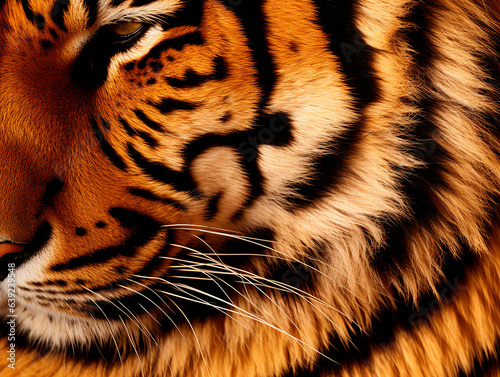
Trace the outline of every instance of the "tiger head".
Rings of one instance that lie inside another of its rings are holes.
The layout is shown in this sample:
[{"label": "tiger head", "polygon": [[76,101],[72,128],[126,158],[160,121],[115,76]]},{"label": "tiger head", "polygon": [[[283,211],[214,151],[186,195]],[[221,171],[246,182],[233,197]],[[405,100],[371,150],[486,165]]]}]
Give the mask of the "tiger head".
[{"label": "tiger head", "polygon": [[[109,344],[124,355],[140,344],[158,357],[165,352],[172,368],[182,370],[190,352],[217,354],[205,363],[221,363],[260,346],[272,354],[288,355],[279,364],[272,357],[246,361],[256,370],[282,369],[300,359],[312,361],[331,336],[346,341],[355,327],[369,328],[374,313],[382,306],[392,306],[397,295],[417,300],[419,292],[431,290],[441,275],[443,258],[487,251],[487,230],[493,219],[492,207],[500,185],[499,142],[486,120],[497,111],[489,84],[488,57],[494,48],[486,30],[468,27],[476,22],[464,6],[448,4],[448,12],[459,14],[463,22],[456,39],[437,38],[424,47],[412,33],[431,33],[417,27],[418,15],[439,10],[401,0],[387,16],[392,29],[381,24],[375,16],[382,5],[334,5],[328,2],[289,0],[283,9],[279,1],[165,0],[1,0],[0,5],[0,243],[2,290],[1,314],[7,314],[7,275],[15,276],[17,326],[31,347],[44,345],[54,353]],[[457,88],[451,67],[469,81]],[[423,48],[435,49],[435,55],[417,52]],[[472,65],[460,67],[459,60],[469,59]]]}]

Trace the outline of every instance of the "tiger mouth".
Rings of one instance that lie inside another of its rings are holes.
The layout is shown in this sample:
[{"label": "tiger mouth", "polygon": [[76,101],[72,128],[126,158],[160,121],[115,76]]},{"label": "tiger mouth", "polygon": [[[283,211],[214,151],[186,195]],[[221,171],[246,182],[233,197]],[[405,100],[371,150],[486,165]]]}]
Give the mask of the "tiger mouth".
[{"label": "tiger mouth", "polygon": [[27,245],[14,243],[10,241],[2,241],[4,242],[0,242],[0,258],[8,254],[13,253],[21,252],[25,247]]},{"label": "tiger mouth", "polygon": [[0,257],[0,281],[4,280],[9,273],[9,266],[12,267],[17,268],[26,262],[48,243],[52,234],[52,228],[49,223],[43,222],[36,231],[31,241],[26,245],[20,245],[9,242],[4,242],[0,244],[5,249],[10,249],[15,248],[17,252],[9,252]]}]

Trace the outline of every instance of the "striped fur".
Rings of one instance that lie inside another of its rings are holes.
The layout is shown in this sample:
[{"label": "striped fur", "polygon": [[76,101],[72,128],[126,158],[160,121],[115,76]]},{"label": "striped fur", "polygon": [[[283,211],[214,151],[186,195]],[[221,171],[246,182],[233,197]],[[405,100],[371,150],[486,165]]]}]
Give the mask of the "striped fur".
[{"label": "striped fur", "polygon": [[[0,0],[0,240],[28,245],[23,252],[0,257],[0,279],[6,278],[8,263],[15,263],[15,339],[9,339],[8,277],[0,285],[0,315],[4,317],[0,339],[0,372],[1,376],[171,377],[494,376],[500,375],[500,215],[500,109],[500,8],[495,1],[465,0]],[[109,25],[128,22],[144,25],[127,37],[116,37]],[[15,362],[3,357],[15,349]]]}]

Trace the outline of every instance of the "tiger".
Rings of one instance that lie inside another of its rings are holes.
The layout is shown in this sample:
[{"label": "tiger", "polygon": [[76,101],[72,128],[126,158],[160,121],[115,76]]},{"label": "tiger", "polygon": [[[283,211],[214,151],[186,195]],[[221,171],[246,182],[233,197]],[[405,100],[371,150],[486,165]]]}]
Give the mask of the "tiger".
[{"label": "tiger", "polygon": [[490,0],[0,0],[0,375],[30,377],[369,377],[500,376],[500,4]]}]

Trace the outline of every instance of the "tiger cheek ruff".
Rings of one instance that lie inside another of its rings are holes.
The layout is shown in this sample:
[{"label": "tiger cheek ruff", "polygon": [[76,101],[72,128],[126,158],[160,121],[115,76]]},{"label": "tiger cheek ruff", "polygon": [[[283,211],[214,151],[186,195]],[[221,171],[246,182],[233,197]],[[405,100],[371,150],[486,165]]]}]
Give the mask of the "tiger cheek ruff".
[{"label": "tiger cheek ruff", "polygon": [[460,0],[0,0],[0,375],[28,377],[424,377],[500,376],[500,69],[500,6],[496,1]]}]

